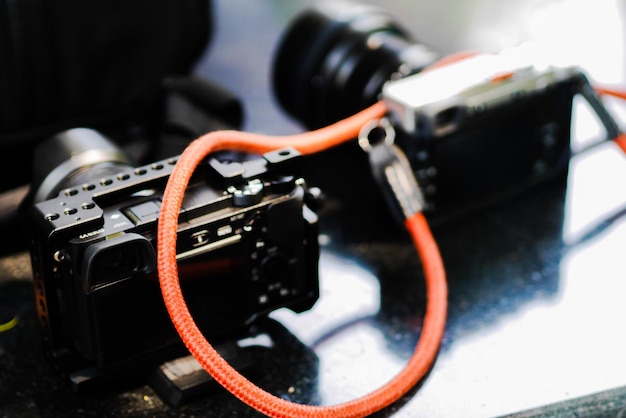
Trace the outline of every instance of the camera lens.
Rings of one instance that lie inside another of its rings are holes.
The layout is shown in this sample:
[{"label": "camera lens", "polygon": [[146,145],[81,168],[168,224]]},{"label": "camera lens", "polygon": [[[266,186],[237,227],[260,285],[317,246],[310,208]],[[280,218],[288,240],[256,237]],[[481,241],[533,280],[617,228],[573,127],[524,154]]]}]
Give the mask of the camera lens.
[{"label": "camera lens", "polygon": [[296,17],[283,35],[276,51],[272,73],[274,92],[279,103],[289,114],[308,128],[314,129],[347,117],[372,104],[376,101],[384,83],[397,75],[417,72],[437,59],[438,55],[424,45],[414,41],[402,27],[387,13],[379,7],[349,2],[328,1],[306,10]]},{"label": "camera lens", "polygon": [[40,202],[56,196],[60,190],[72,186],[92,182],[104,177],[116,174],[132,165],[123,152],[112,142],[95,130],[84,128],[74,128],[60,133],[41,143],[34,151],[33,196],[34,202]]}]

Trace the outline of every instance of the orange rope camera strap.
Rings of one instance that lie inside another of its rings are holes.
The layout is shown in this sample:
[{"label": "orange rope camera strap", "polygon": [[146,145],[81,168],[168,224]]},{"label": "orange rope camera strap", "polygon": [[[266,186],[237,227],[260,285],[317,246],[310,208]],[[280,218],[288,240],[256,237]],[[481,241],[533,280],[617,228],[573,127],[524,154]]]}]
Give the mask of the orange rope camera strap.
[{"label": "orange rope camera strap", "polygon": [[220,150],[235,150],[261,154],[291,145],[304,155],[318,152],[356,138],[362,126],[372,120],[381,118],[386,112],[386,106],[380,102],[354,116],[320,129],[295,135],[279,137],[236,131],[218,131],[209,133],[193,141],[180,156],[169,179],[164,193],[158,226],[158,242],[157,246],[159,279],[165,304],[178,333],[190,352],[213,378],[235,396],[251,407],[269,416],[276,417],[362,417],[377,411],[396,401],[419,382],[429,371],[438,353],[445,327],[447,307],[447,286],[444,268],[438,248],[424,216],[420,212],[406,220],[405,225],[411,236],[421,260],[425,275],[427,298],[427,303],[423,325],[415,351],[403,370],[377,390],[349,402],[328,406],[313,406],[291,402],[266,392],[244,377],[225,361],[205,338],[195,323],[184,300],[179,281],[176,257],[176,247],[178,216],[185,190],[195,169],[210,153]]},{"label": "orange rope camera strap", "polygon": [[[601,88],[599,87],[594,90],[601,96],[611,96],[616,98],[622,100],[626,101],[626,90],[613,88]],[[626,134],[622,133],[613,139],[613,140],[624,153],[626,153]]]},{"label": "orange rope camera strap", "polygon": [[[396,401],[419,382],[429,371],[439,350],[445,327],[447,307],[447,286],[444,268],[438,248],[423,214],[417,213],[405,221],[405,225],[411,236],[422,262],[426,280],[427,303],[420,339],[412,356],[402,371],[380,388],[355,400],[332,406],[313,406],[294,403],[275,396],[261,389],[233,369],[206,340],[196,325],[185,303],[179,283],[176,259],[176,245],[178,216],[184,193],[193,172],[200,162],[213,152],[221,150],[235,150],[260,154],[288,146],[294,147],[303,155],[316,153],[356,138],[361,128],[372,120],[381,118],[386,112],[385,104],[379,102],[367,109],[332,125],[313,131],[295,135],[279,137],[236,131],[218,131],[207,134],[194,141],[181,155],[170,177],[164,194],[158,227],[158,272],[164,300],[170,316],[179,334],[189,350],[210,375],[230,392],[251,407],[269,416],[278,417],[362,417],[378,411]],[[626,101],[626,90],[597,88],[596,92],[601,95],[610,95]],[[475,55],[474,51],[451,56],[431,67],[441,66]],[[626,154],[626,134],[621,133],[612,139]]]}]

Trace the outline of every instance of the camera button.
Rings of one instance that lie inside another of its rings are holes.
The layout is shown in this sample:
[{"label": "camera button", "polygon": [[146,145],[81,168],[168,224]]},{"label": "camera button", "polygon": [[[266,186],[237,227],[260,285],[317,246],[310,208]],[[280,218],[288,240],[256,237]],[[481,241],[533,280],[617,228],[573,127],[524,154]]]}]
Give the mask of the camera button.
[{"label": "camera button", "polygon": [[264,184],[257,180],[251,180],[241,189],[233,189],[233,205],[239,207],[251,206],[260,202],[263,196],[264,190]]},{"label": "camera button", "polygon": [[206,230],[201,230],[191,235],[192,246],[197,247],[205,245],[209,242],[209,232]]},{"label": "camera button", "polygon": [[226,225],[219,227],[217,230],[217,236],[220,237],[226,236],[229,235],[233,233],[233,229],[232,225]]}]

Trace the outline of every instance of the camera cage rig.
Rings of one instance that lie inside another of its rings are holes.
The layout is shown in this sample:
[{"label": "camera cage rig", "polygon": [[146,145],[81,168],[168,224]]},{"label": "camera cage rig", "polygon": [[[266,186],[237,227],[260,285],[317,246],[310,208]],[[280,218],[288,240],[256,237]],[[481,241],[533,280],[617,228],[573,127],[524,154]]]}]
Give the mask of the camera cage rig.
[{"label": "camera cage rig", "polygon": [[[156,225],[159,207],[155,204],[175,166],[177,156],[146,165],[121,171],[117,174],[62,189],[56,197],[34,203],[29,212],[32,228],[31,260],[36,303],[45,352],[76,389],[138,373],[151,373],[160,363],[186,354],[173,328],[156,332],[154,324],[168,326],[169,320],[160,302],[156,272]],[[205,332],[223,341],[240,338],[248,330],[254,319],[280,307],[299,312],[309,309],[319,298],[317,263],[318,256],[316,214],[305,205],[313,203],[318,195],[302,181],[284,172],[301,155],[292,148],[284,148],[241,162],[212,158],[194,173],[195,192],[187,196],[186,205],[174,219],[181,224],[179,232],[187,244],[178,246],[177,261],[205,265],[216,256],[214,275],[227,274],[230,282],[240,285],[250,282],[250,290],[240,289],[240,296],[246,304],[245,309],[225,308],[229,316],[211,314],[225,303],[214,300],[206,312],[195,304]],[[112,310],[138,315],[124,322],[144,326],[133,333],[125,323],[114,335],[109,332],[120,318],[105,308],[105,304],[118,306]],[[190,274],[188,285],[204,294],[206,287],[232,292],[232,287],[207,280],[201,289]],[[141,291],[155,300],[143,300],[141,311],[151,312],[151,317],[141,316],[129,298],[141,296]],[[109,255],[120,252],[131,253],[130,248],[138,252],[131,266]],[[253,257],[255,261],[245,261],[242,266],[231,264],[230,257]],[[228,272],[221,273],[221,262],[228,262]],[[248,280],[249,271],[258,271]],[[112,267],[102,263],[110,259]],[[285,221],[289,228],[280,228]],[[121,335],[128,336],[117,342]]]}]

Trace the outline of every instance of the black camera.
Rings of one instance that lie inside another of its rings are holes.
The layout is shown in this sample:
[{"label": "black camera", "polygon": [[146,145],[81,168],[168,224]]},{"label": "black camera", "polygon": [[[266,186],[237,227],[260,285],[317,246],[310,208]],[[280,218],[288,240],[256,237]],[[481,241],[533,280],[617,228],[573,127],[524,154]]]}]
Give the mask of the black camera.
[{"label": "black camera", "polygon": [[[443,59],[429,47],[414,40],[388,13],[376,6],[347,2],[323,2],[297,16],[286,30],[276,51],[273,72],[274,90],[279,103],[292,116],[310,129],[339,120],[382,99],[389,109],[387,116],[395,143],[405,154],[423,191],[426,202],[426,212],[433,221],[452,218],[545,183],[565,181],[568,170],[573,97],[579,94],[598,105],[585,76],[576,67],[558,67],[541,61],[528,47],[512,48],[497,54],[458,54],[456,59]],[[337,157],[346,165],[364,165],[352,150]],[[336,181],[332,177],[329,182],[317,180],[329,195]],[[363,196],[376,187],[370,183],[358,195]],[[350,187],[365,183],[351,179]],[[315,174],[318,164],[309,171]]]},{"label": "black camera", "polygon": [[[28,215],[32,231],[31,255],[38,312],[47,352],[77,387],[96,378],[108,379],[150,369],[175,357],[187,354],[164,306],[156,270],[155,240],[162,193],[177,158],[173,158],[138,167],[130,167],[115,145],[93,129],[76,128],[57,134],[39,150],[52,161],[51,154],[62,154],[56,167],[46,167],[48,174],[40,177]],[[284,149],[238,161],[227,153],[216,153],[195,171],[185,195],[179,217],[177,257],[181,286],[190,311],[206,337],[215,342],[233,340],[246,334],[255,320],[283,307],[299,312],[310,309],[319,297],[318,280],[319,247],[316,214],[309,206],[316,194],[300,179],[286,172],[299,155],[294,149]]]}]

